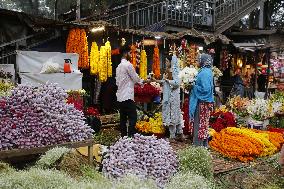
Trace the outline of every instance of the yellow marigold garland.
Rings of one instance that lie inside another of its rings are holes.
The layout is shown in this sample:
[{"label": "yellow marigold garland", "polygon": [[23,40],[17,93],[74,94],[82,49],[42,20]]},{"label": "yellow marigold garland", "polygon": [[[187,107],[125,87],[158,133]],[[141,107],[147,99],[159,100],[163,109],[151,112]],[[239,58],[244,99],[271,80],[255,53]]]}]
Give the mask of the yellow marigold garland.
[{"label": "yellow marigold garland", "polygon": [[106,52],[107,63],[106,61],[107,68],[107,77],[112,77],[112,68],[111,53],[111,45],[109,41],[108,40],[105,44]]},{"label": "yellow marigold garland", "polygon": [[143,50],[141,52],[141,60],[139,69],[140,77],[145,80],[147,79],[147,57],[146,52],[147,51]]},{"label": "yellow marigold garland", "polygon": [[92,43],[92,44],[90,56],[90,73],[91,75],[95,75],[99,73],[99,67],[100,55],[97,43],[95,42]]},{"label": "yellow marigold garland", "polygon": [[80,69],[88,69],[89,67],[88,47],[88,45],[86,33],[84,29],[79,29],[75,28],[77,29],[71,29],[69,32],[69,33],[66,44],[66,52],[69,53],[77,53],[79,54],[78,67]]},{"label": "yellow marigold garland", "polygon": [[154,48],[153,63],[152,68],[154,75],[156,79],[159,79],[161,75],[160,70],[160,61],[159,52],[159,48],[157,46]]},{"label": "yellow marigold garland", "polygon": [[101,46],[100,50],[100,54],[99,69],[99,79],[101,82],[105,82],[107,79],[107,57],[106,48],[105,46]]}]

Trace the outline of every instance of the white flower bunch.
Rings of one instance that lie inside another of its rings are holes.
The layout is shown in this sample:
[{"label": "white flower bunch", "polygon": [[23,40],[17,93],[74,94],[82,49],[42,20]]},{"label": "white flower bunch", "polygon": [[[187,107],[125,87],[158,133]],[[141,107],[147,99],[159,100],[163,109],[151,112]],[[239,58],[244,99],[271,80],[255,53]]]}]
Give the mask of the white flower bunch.
[{"label": "white flower bunch", "polygon": [[258,98],[258,99],[251,100],[250,104],[247,106],[247,110],[249,114],[254,119],[258,121],[262,121],[272,116],[273,116],[273,111],[267,100],[261,99]]},{"label": "white flower bunch", "polygon": [[192,67],[186,67],[179,73],[179,77],[181,80],[181,85],[184,86],[192,85],[196,79],[197,73],[198,75],[198,70],[196,68]]},{"label": "white flower bunch", "polygon": [[219,69],[216,67],[214,65],[212,69],[213,75],[215,78],[219,78],[219,77],[223,76],[223,74],[220,69]]},{"label": "white flower bunch", "polygon": [[70,152],[70,149],[65,147],[56,147],[46,152],[45,155],[41,156],[41,157],[36,163],[36,167],[43,168],[51,168],[55,163],[57,161],[64,155],[69,152]]}]

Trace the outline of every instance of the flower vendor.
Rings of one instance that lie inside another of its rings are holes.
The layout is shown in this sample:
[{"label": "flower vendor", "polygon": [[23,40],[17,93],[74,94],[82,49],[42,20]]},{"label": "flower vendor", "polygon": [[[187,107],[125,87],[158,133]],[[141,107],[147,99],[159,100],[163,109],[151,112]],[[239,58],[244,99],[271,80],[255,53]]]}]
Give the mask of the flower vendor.
[{"label": "flower vendor", "polygon": [[235,72],[235,75],[233,81],[234,79],[234,83],[231,93],[232,96],[237,96],[244,97],[244,84],[243,80],[241,76],[241,69],[239,68],[237,68]]},{"label": "flower vendor", "polygon": [[[122,49],[122,59],[116,70],[116,84],[118,88],[116,95],[117,96],[117,100],[119,103],[120,114],[120,118],[121,136],[133,136],[136,132],[136,128],[135,128],[137,120],[137,116],[136,107],[134,100],[134,85],[137,83],[142,85],[143,81],[138,75],[135,71],[133,65],[129,62],[130,58],[129,49],[126,47]],[[129,122],[128,133],[127,132],[127,121]]]},{"label": "flower vendor", "polygon": [[208,130],[210,115],[213,109],[214,98],[213,91],[214,89],[212,68],[213,60],[211,56],[204,53],[199,56],[199,65],[200,69],[196,79],[195,85],[193,86],[190,97],[189,110],[190,115],[190,119],[194,121],[193,127],[190,132],[193,132],[193,144],[197,146],[203,146],[208,147]]},{"label": "flower vendor", "polygon": [[[181,119],[182,113],[181,115],[180,100],[180,88],[179,67],[177,57],[178,56],[174,55],[171,58],[170,56],[166,58],[166,73],[165,73],[162,81],[156,81],[163,84],[163,94],[162,109],[163,125],[167,127],[169,127],[170,135],[170,139],[175,139],[182,140],[183,138],[183,132],[181,124]],[[176,133],[178,137],[177,139],[176,137]]]}]

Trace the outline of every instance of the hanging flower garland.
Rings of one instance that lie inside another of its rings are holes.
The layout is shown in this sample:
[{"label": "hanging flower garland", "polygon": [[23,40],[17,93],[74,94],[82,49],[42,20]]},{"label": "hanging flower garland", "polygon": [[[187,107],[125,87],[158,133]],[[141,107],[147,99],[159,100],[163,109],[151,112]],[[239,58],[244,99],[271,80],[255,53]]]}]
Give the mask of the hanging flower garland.
[{"label": "hanging flower garland", "polygon": [[107,63],[106,61],[107,69],[107,77],[112,77],[112,67],[111,54],[112,50],[111,52],[111,45],[109,41],[108,40],[105,44],[106,52]]},{"label": "hanging flower garland", "polygon": [[224,72],[228,67],[229,59],[229,55],[227,51],[228,50],[224,50],[222,54],[221,68]]},{"label": "hanging flower garland", "polygon": [[79,54],[78,67],[80,69],[89,69],[89,64],[88,49],[88,45],[86,33],[84,29],[71,29],[68,36],[66,44],[66,52],[69,53],[77,53]]},{"label": "hanging flower garland", "polygon": [[197,46],[193,44],[194,45],[190,45],[187,58],[187,63],[188,61],[189,65],[195,65],[196,63],[197,57],[198,55]]},{"label": "hanging flower garland", "polygon": [[131,63],[133,66],[136,71],[137,61],[137,50],[136,45],[132,44],[131,47]]},{"label": "hanging flower garland", "polygon": [[100,54],[99,69],[99,79],[101,82],[105,82],[107,79],[107,65],[106,67],[107,61],[107,57],[106,48],[105,46],[101,46],[100,50]]},{"label": "hanging flower garland", "polygon": [[161,75],[160,70],[160,60],[159,53],[159,49],[157,46],[154,48],[153,63],[152,67],[154,75],[156,79],[159,79]]},{"label": "hanging flower garland", "polygon": [[145,50],[143,50],[141,51],[141,55],[140,59],[141,57],[140,65],[139,69],[140,77],[145,80],[147,79],[147,55]]},{"label": "hanging flower garland", "polygon": [[100,55],[97,43],[95,42],[92,43],[92,44],[90,56],[90,73],[91,75],[95,75],[99,73],[99,67]]}]

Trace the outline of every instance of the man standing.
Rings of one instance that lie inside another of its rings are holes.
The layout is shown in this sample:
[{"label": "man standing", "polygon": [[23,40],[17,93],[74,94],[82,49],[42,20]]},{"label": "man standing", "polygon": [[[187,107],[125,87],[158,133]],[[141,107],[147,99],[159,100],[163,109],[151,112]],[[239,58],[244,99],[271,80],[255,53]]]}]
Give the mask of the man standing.
[{"label": "man standing", "polygon": [[121,54],[122,52],[122,57],[121,62],[118,66],[116,70],[116,84],[118,88],[116,95],[117,95],[117,101],[119,102],[120,116],[121,137],[127,136],[127,121],[129,121],[128,134],[128,136],[133,136],[136,132],[136,128],[135,128],[137,120],[137,116],[136,107],[134,100],[134,86],[136,83],[141,84],[143,83],[143,80],[139,77],[134,68],[132,64],[128,61],[130,57],[129,53],[129,49],[125,48],[123,48]]}]

